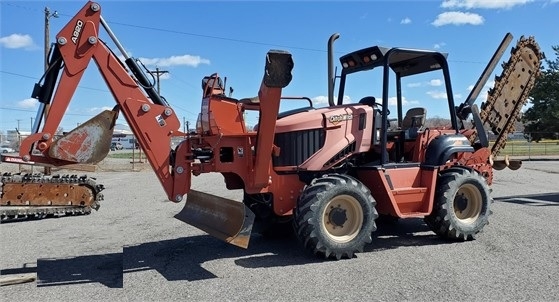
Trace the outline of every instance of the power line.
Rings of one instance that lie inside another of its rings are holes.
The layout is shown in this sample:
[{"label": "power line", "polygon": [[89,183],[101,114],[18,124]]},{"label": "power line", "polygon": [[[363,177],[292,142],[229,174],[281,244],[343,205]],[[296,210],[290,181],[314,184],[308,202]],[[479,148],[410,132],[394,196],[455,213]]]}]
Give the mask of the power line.
[{"label": "power line", "polygon": [[[35,80],[38,78],[30,76],[16,73],[7,71],[0,70],[0,73],[3,73],[15,76],[27,78]],[[36,112],[33,110],[22,109],[18,108],[0,107],[1,110],[10,110],[14,111],[31,112]],[[103,92],[110,93],[110,91],[89,87],[87,87],[79,85],[79,88],[91,90]],[[196,116],[197,114],[190,111],[174,104],[172,104],[172,106],[179,109]],[[182,82],[191,86],[195,86],[189,83],[188,83],[183,80],[177,79],[178,80]],[[83,116],[93,116],[91,115],[81,115]],[[73,114],[75,115],[79,115],[81,114]]]},{"label": "power line", "polygon": [[[25,112],[37,112],[36,110],[26,109],[17,108],[7,107],[0,107],[0,110],[14,111]],[[88,114],[70,113],[65,113],[65,115],[81,116],[90,117],[95,116],[92,114]]]},{"label": "power line", "polygon": [[148,70],[147,72],[153,75],[155,74],[156,79],[157,91],[159,95],[161,93],[160,88],[160,77],[161,75],[169,73],[169,71],[165,70],[160,70],[157,66],[155,71],[152,71]]},{"label": "power line", "polygon": [[[117,25],[136,28],[169,33],[191,36],[212,39],[234,42],[255,45],[276,47],[308,51],[325,53],[327,51],[323,49],[317,49],[304,47],[267,43],[263,42],[232,38],[202,34],[182,31],[171,29],[159,28],[155,27],[131,24],[113,21],[106,21],[112,24]],[[475,61],[457,60],[449,60],[447,61],[456,63],[477,64],[487,64],[484,62]],[[20,6],[22,5],[16,5],[11,3],[7,3],[7,5],[30,10],[37,10],[31,8]],[[74,15],[59,13],[60,17],[61,16],[73,17]],[[343,53],[345,52],[340,52],[336,51],[336,53]]]},{"label": "power line", "polygon": [[316,52],[320,52],[324,53],[327,50],[301,47],[277,44],[246,40],[242,39],[229,38],[217,36],[207,35],[168,29],[146,26],[130,24],[123,23],[119,22],[111,21],[109,23],[123,26],[150,30],[171,33],[190,36],[221,40],[240,43],[250,44],[264,46],[268,46],[285,48]]},{"label": "power line", "polygon": [[[0,73],[3,73],[20,77],[32,79],[36,81],[38,80],[37,77],[34,77],[26,75],[16,73],[2,70],[0,70]],[[98,91],[102,92],[111,93],[107,90],[106,90],[90,87],[78,85],[80,86],[76,86],[83,89]]]}]

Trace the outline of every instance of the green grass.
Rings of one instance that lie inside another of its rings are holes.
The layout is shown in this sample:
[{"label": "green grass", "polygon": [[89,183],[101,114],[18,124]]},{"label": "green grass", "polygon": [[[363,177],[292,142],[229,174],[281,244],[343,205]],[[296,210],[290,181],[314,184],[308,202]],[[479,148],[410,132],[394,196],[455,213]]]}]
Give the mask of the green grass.
[{"label": "green grass", "polygon": [[501,150],[500,155],[509,155],[524,156],[531,155],[559,155],[559,140],[543,140],[538,143],[534,142],[530,143],[524,140],[514,140],[516,141],[509,140],[506,145],[504,149]]},{"label": "green grass", "polygon": [[[139,158],[141,152],[137,151],[133,153],[132,152],[118,153],[112,153],[112,152],[107,155],[108,158],[128,158],[132,159],[134,154],[135,158]],[[142,151],[142,158],[145,158],[145,155]]]}]

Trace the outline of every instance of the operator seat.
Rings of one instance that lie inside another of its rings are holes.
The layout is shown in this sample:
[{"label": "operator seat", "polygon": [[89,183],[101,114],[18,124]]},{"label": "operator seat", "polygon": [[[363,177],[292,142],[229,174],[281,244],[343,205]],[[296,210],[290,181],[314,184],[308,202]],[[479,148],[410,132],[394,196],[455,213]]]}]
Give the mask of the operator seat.
[{"label": "operator seat", "polygon": [[405,140],[414,140],[417,138],[418,132],[423,130],[425,125],[426,117],[426,109],[422,107],[416,107],[408,110],[402,122],[402,129],[405,133]]}]

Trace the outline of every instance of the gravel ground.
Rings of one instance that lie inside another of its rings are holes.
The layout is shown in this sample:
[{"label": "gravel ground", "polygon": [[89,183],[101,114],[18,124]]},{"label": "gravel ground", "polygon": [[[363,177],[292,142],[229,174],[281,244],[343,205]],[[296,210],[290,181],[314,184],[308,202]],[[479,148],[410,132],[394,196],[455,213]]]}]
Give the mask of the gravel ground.
[{"label": "gravel ground", "polygon": [[[364,252],[349,260],[324,261],[313,258],[303,252],[294,238],[270,240],[254,233],[247,250],[223,243],[173,218],[183,205],[165,201],[165,194],[154,174],[145,164],[136,164],[133,172],[129,160],[106,160],[92,176],[105,185],[105,199],[99,211],[86,216],[0,224],[0,274],[37,272],[39,281],[32,283],[2,287],[3,301],[200,301],[288,300],[292,301],[359,300],[498,300],[556,300],[559,295],[559,235],[557,231],[559,216],[559,161],[526,161],[521,169],[496,171],[493,192],[495,199],[491,221],[480,238],[471,242],[451,243],[438,239],[420,219],[403,220],[393,224],[381,225]],[[219,174],[208,174],[193,178],[193,188],[239,200],[243,192],[226,190]],[[2,163],[0,171],[12,170]]]}]

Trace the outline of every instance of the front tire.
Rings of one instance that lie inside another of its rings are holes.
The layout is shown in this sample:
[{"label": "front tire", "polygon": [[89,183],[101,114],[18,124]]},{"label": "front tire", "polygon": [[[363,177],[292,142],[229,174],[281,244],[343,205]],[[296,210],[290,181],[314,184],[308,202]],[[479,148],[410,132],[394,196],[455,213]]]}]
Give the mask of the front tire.
[{"label": "front tire", "polygon": [[473,240],[482,230],[488,223],[488,219],[491,213],[490,207],[492,200],[490,194],[490,190],[484,178],[476,172],[463,169],[454,169],[439,176],[432,213],[424,219],[427,225],[439,236],[445,238],[460,241]]},{"label": "front tire", "polygon": [[352,258],[354,253],[363,251],[364,245],[372,241],[371,233],[376,230],[375,220],[378,216],[375,207],[376,203],[367,187],[354,178],[346,175],[332,174],[314,180],[307,186],[299,197],[297,206],[294,212],[294,225],[295,233],[305,249],[316,255],[326,258]]}]

